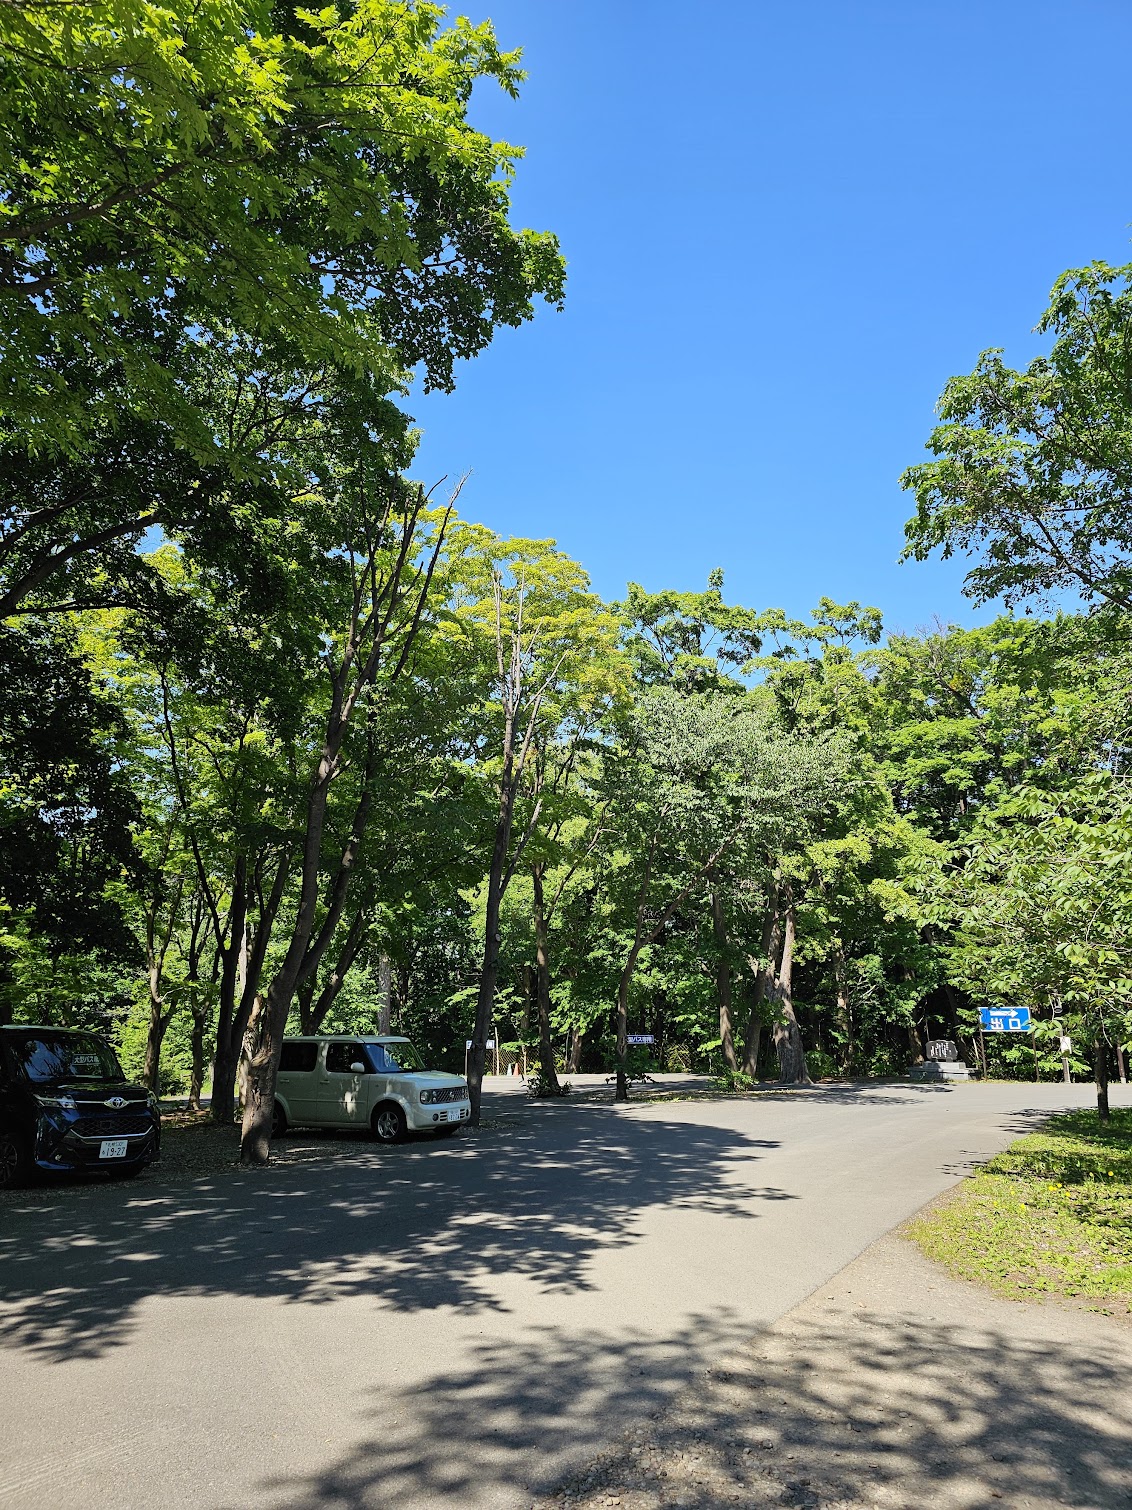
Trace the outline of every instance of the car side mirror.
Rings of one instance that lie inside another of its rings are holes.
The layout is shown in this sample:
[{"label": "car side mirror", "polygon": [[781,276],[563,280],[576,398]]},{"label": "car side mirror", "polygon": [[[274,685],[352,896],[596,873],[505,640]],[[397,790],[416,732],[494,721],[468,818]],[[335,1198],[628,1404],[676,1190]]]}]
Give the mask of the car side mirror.
[{"label": "car side mirror", "polygon": [[350,1073],[363,1074],[367,1073],[366,1066],[358,1061],[354,1061],[350,1066]]}]

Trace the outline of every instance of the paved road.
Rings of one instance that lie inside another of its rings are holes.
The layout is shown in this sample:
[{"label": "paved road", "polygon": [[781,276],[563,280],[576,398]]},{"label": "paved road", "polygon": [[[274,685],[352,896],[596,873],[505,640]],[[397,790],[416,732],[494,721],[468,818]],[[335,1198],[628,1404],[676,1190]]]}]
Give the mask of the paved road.
[{"label": "paved road", "polygon": [[529,1105],[507,1085],[490,1096],[491,1128],[477,1137],[384,1150],[360,1143],[353,1159],[165,1186],[158,1180],[0,1206],[0,1505],[49,1506],[81,1483],[85,1510],[161,1507],[504,1507],[530,1505],[530,1489],[589,1452],[622,1423],[653,1411],[694,1371],[764,1324],[782,1316],[895,1224],[1048,1111],[1089,1102],[1088,1087],[974,1085],[828,1088],[743,1101]]}]

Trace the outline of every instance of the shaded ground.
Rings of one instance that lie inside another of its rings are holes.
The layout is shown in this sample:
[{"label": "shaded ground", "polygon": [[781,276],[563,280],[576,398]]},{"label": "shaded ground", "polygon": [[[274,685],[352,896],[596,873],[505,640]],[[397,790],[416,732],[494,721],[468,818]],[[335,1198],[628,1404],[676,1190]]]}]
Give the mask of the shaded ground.
[{"label": "shaded ground", "polygon": [[886,1237],[776,1325],[702,1374],[671,1408],[623,1437],[538,1504],[540,1510],[568,1506],[655,1510],[662,1506],[770,1505],[965,1510],[996,1504],[1042,1510],[1068,1505],[1100,1510],[1124,1510],[1132,1497],[1132,1327],[1048,1304],[1012,1304],[953,1280],[900,1237]]},{"label": "shaded ground", "polygon": [[[57,1504],[81,1482],[84,1507],[373,1507],[529,1510],[533,1485],[550,1483],[622,1429],[661,1413],[693,1376],[787,1313],[870,1243],[1067,1099],[1061,1086],[888,1086],[614,1107],[606,1101],[529,1104],[518,1088],[490,1093],[491,1128],[480,1135],[381,1148],[365,1139],[297,1138],[294,1159],[251,1174],[231,1168],[199,1177],[152,1170],[135,1183],[62,1188],[23,1195],[0,1208],[0,1392],[5,1402],[0,1501],[28,1510]],[[44,1448],[44,1422],[67,1424]]]}]

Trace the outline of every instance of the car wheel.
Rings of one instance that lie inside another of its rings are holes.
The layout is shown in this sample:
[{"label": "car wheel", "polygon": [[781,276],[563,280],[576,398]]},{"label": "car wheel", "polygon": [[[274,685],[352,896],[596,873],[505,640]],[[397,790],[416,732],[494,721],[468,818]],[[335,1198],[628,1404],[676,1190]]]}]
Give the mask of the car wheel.
[{"label": "car wheel", "polygon": [[379,1105],[374,1111],[371,1124],[374,1135],[380,1142],[390,1144],[400,1142],[406,1135],[406,1121],[403,1111],[396,1103],[387,1102]]},{"label": "car wheel", "polygon": [[26,1182],[29,1170],[29,1161],[26,1141],[13,1131],[0,1131],[0,1189],[15,1187]]},{"label": "car wheel", "polygon": [[272,1138],[277,1139],[282,1137],[288,1130],[287,1116],[279,1102],[275,1101],[273,1106],[272,1127]]}]

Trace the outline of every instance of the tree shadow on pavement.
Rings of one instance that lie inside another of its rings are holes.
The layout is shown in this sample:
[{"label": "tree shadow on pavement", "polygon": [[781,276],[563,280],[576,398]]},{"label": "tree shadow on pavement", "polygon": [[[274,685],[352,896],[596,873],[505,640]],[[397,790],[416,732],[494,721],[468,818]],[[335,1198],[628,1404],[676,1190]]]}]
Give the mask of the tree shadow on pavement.
[{"label": "tree shadow on pavement", "polygon": [[505,1310],[493,1280],[502,1275],[529,1279],[545,1291],[569,1294],[591,1289],[590,1261],[598,1252],[634,1243],[640,1214],[655,1206],[751,1219],[751,1203],[791,1200],[789,1192],[758,1186],[758,1151],[778,1145],[718,1127],[656,1119],[611,1118],[582,1109],[568,1122],[518,1122],[501,1136],[488,1133],[454,1142],[383,1148],[360,1141],[352,1154],[318,1166],[282,1167],[165,1187],[103,1188],[68,1206],[7,1208],[0,1243],[0,1346],[28,1348],[45,1358],[95,1357],[130,1340],[134,1312],[154,1296],[251,1296],[317,1304],[357,1295],[397,1309]]},{"label": "tree shadow on pavement", "polygon": [[[624,1510],[680,1504],[702,1510],[721,1505],[948,1507],[1126,1507],[1132,1462],[1132,1345],[1023,1341],[989,1327],[937,1328],[921,1315],[825,1314],[770,1331],[697,1378],[668,1409],[659,1409],[656,1381],[674,1378],[688,1349],[709,1353],[718,1328],[714,1317],[663,1344],[586,1340],[554,1331],[528,1343],[481,1347],[472,1376],[459,1380],[437,1379],[401,1400],[397,1420],[375,1419],[361,1442],[330,1468],[298,1478],[273,1477],[261,1486],[268,1502],[292,1510],[373,1510],[387,1506],[530,1506],[532,1492],[543,1506],[601,1507],[614,1498]],[[597,1416],[621,1436],[582,1471],[561,1466]]]}]

